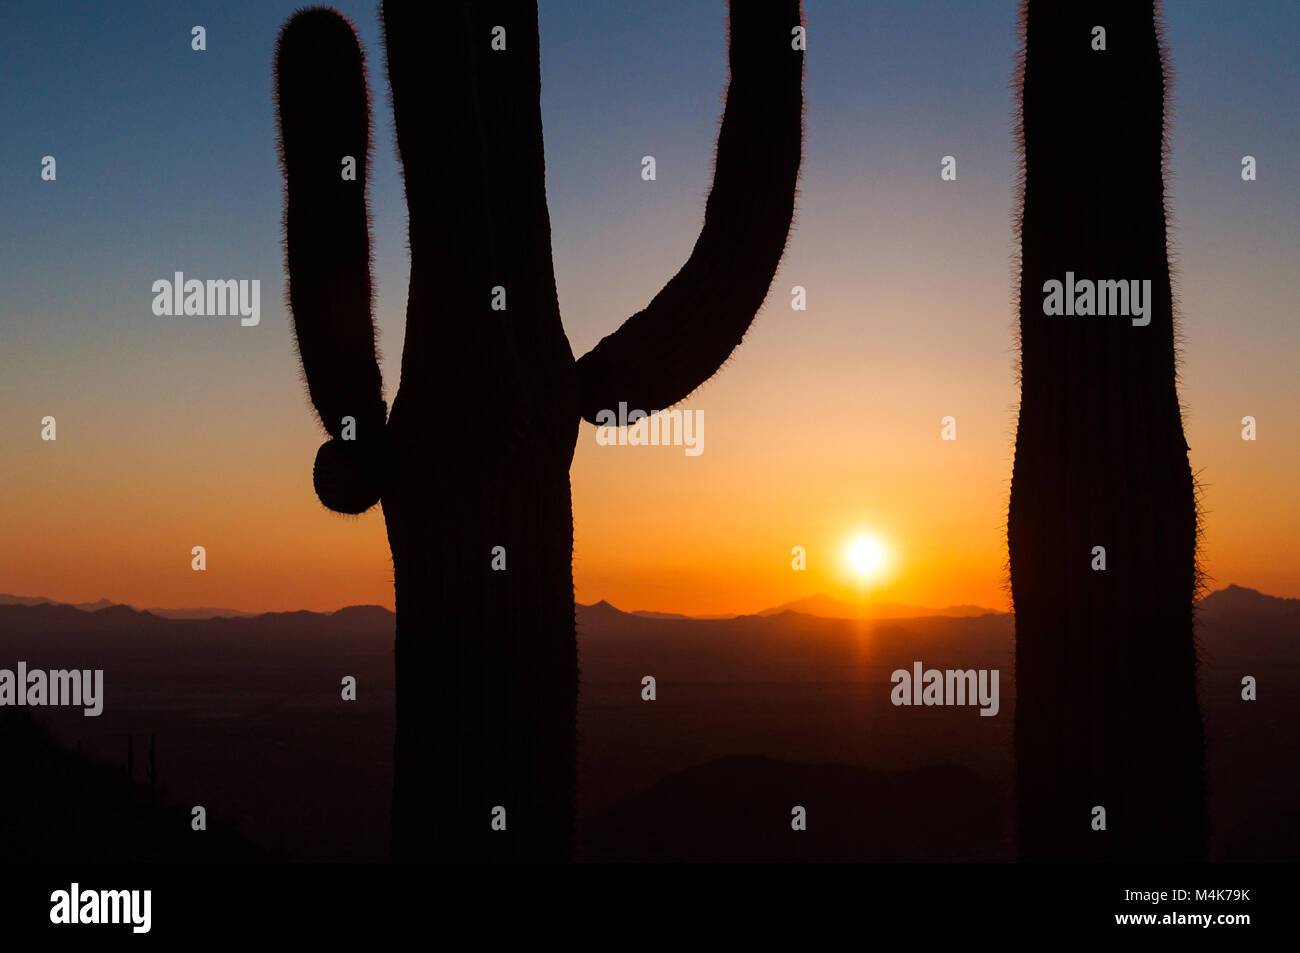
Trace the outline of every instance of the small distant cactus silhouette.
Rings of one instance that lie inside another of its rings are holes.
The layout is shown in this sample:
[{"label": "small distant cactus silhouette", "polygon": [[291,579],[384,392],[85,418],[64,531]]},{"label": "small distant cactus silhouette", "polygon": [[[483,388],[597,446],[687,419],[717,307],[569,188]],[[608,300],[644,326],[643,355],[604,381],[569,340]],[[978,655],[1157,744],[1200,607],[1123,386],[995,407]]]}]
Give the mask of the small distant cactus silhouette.
[{"label": "small distant cactus silhouette", "polygon": [[[1020,8],[1025,37],[1019,89],[1024,160],[1020,298],[1021,397],[1008,522],[1011,584],[1015,612],[1017,693],[1015,732],[1019,809],[1019,852],[1022,859],[1189,860],[1204,857],[1206,832],[1202,724],[1197,695],[1192,605],[1198,588],[1196,498],[1177,394],[1174,309],[1168,252],[1164,172],[1170,75],[1160,32],[1160,9],[1149,0],[1030,0]],[[1136,326],[1126,317],[1044,315],[1044,284],[1069,270],[1086,279],[1151,279],[1150,325]],[[1093,830],[1089,816],[1094,805],[1106,808],[1106,830]],[[1105,50],[1092,42],[1096,26],[1105,29]],[[1106,550],[1104,571],[1093,556],[1098,545]]]},{"label": "small distant cactus silhouette", "polygon": [[[730,79],[703,229],[687,263],[646,308],[576,362],[559,319],[544,180],[536,3],[455,3],[384,2],[382,8],[387,65],[408,204],[411,269],[401,386],[388,416],[375,353],[366,186],[370,123],[363,51],[349,22],[328,7],[300,11],[282,29],[275,58],[290,306],[310,396],[330,437],[317,454],[313,482],[323,504],[342,513],[360,513],[382,500],[394,565],[397,614],[396,663],[397,715],[392,833],[395,859],[567,859],[574,846],[576,659],[569,470],[579,423],[621,403],[647,411],[671,407],[709,378],[736,348],[766,295],[787,242],[801,157],[803,53],[790,40],[802,17],[798,0],[745,0],[730,7]],[[491,811],[505,807],[506,830],[491,830]],[[490,569],[491,552],[505,548],[506,571]],[[506,310],[493,310],[493,288],[504,288]],[[355,182],[340,174],[347,156],[355,159]],[[344,417],[353,418],[356,439],[345,441]]]}]

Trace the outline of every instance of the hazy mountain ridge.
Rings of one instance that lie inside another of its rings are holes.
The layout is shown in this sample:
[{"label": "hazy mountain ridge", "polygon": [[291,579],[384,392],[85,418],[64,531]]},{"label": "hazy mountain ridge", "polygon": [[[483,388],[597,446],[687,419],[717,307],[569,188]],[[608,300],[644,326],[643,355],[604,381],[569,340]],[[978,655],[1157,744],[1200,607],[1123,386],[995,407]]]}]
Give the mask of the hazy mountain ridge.
[{"label": "hazy mountain ridge", "polygon": [[[823,594],[817,594],[751,613],[698,615],[650,610],[622,610],[605,600],[589,605],[575,604],[579,614],[595,617],[605,614],[665,621],[724,621],[736,619],[772,617],[789,612],[818,618],[880,620],[930,618],[966,618],[1011,614],[1000,610],[966,604],[932,608],[889,603],[851,604]],[[209,607],[140,609],[104,598],[91,603],[64,603],[44,597],[31,597],[0,593],[0,606],[61,606],[92,614],[108,609],[128,609],[137,614],[182,621],[204,621],[214,619],[252,619],[268,617],[337,617],[342,613],[357,619],[369,613],[377,623],[393,615],[392,611],[376,605],[352,605],[328,612],[301,610],[261,612]],[[1272,596],[1251,588],[1230,584],[1224,588],[1211,592],[1198,601],[1198,618],[1209,621],[1231,616],[1268,621],[1294,616],[1300,622],[1300,599]]]},{"label": "hazy mountain ridge", "polygon": [[[966,605],[935,609],[897,604],[869,604],[855,605],[824,595],[814,595],[752,613],[711,614],[699,615],[651,610],[622,610],[603,600],[588,606],[577,604],[579,608],[598,611],[605,607],[618,613],[647,619],[712,621],[759,616],[769,616],[792,612],[826,618],[854,619],[859,618],[881,619],[892,618],[959,617],[997,614],[998,610]],[[91,613],[107,608],[121,606],[162,618],[189,620],[204,620],[214,618],[253,618],[266,615],[287,614],[286,612],[257,612],[211,607],[177,608],[138,608],[104,598],[96,601],[71,604],[43,597],[28,597],[0,593],[0,605],[64,605]],[[359,607],[349,606],[334,612],[311,612],[315,615],[329,615]],[[381,607],[371,607],[389,612]]]},{"label": "hazy mountain ridge", "polygon": [[126,604],[103,599],[93,603],[67,604],[40,597],[22,597],[0,594],[0,612],[12,609],[43,610],[28,616],[31,620],[54,619],[77,619],[81,616],[89,616],[102,623],[110,623],[127,620],[148,624],[159,622],[192,622],[239,623],[260,620],[289,620],[326,619],[375,622],[379,623],[395,618],[393,611],[378,605],[352,605],[328,612],[318,612],[310,610],[295,610],[254,613],[237,610],[198,608],[158,609],[139,609]]},{"label": "hazy mountain ridge", "polygon": [[[190,619],[204,619],[218,617],[248,617],[258,614],[241,610],[212,607],[196,607],[175,609],[157,608],[150,608],[139,610],[163,618]],[[86,612],[92,612],[102,609],[124,604],[103,598],[92,603],[66,604],[44,597],[26,597],[0,593],[0,605],[24,605],[29,606],[46,604],[55,605],[68,605]]]},{"label": "hazy mountain ridge", "polygon": [[828,618],[856,619],[860,618],[875,619],[939,617],[968,617],[1002,613],[998,610],[970,605],[953,605],[943,608],[929,608],[887,603],[865,603],[856,605],[822,594],[817,594],[763,610],[754,614],[761,616],[775,615],[788,611]]},{"label": "hazy mountain ridge", "polygon": [[1273,620],[1289,618],[1300,622],[1300,599],[1271,596],[1250,588],[1230,584],[1224,588],[1210,593],[1198,602],[1198,618],[1215,620],[1232,615],[1254,619]]}]

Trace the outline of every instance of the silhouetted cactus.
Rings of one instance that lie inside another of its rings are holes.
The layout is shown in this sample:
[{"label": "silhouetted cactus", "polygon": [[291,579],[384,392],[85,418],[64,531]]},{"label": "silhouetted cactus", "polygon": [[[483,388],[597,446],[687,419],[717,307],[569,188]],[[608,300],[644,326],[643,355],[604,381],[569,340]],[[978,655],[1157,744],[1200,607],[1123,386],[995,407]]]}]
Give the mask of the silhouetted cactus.
[{"label": "silhouetted cactus", "polygon": [[[1159,14],[1150,0],[1030,0],[1021,12],[1025,34],[1020,92],[1024,167],[1020,298],[1021,398],[1008,526],[1016,634],[1019,847],[1022,858],[1189,859],[1203,856],[1206,836],[1202,724],[1196,692],[1193,602],[1198,585],[1196,499],[1177,395],[1174,315],[1167,244],[1164,178],[1169,82]],[[1045,282],[1069,272],[1086,279],[1151,279],[1150,324],[1140,327],[1127,317],[1044,315]],[[1106,808],[1106,831],[1091,829],[1093,807]],[[1095,26],[1105,29],[1105,50],[1093,49]],[[1097,546],[1105,548],[1105,570],[1093,569]]]},{"label": "silhouetted cactus", "polygon": [[[803,53],[792,48],[791,35],[801,16],[798,0],[747,0],[731,8],[729,88],[703,230],[687,264],[645,308],[576,363],[559,318],[545,193],[536,5],[463,1],[445,4],[386,2],[382,7],[388,73],[405,178],[412,260],[401,387],[387,421],[374,345],[365,186],[370,124],[363,55],[350,23],[328,8],[295,13],[280,33],[275,69],[286,199],[285,220],[290,305],[310,396],[330,437],[317,455],[314,482],[321,501],[338,512],[359,513],[382,499],[395,568],[397,729],[393,821],[395,858],[568,858],[573,846],[577,669],[572,578],[572,514],[568,474],[579,423],[622,401],[647,411],[672,406],[709,378],[736,347],[765,297],[787,241],[801,156]],[[490,810],[507,808],[507,832],[490,831]],[[491,550],[506,547],[507,571],[490,570]],[[344,155],[356,157],[356,182],[339,174]],[[507,311],[490,308],[495,286],[505,288]],[[339,439],[347,416],[356,420],[356,441]],[[497,26],[504,27],[505,51],[491,48]]]}]

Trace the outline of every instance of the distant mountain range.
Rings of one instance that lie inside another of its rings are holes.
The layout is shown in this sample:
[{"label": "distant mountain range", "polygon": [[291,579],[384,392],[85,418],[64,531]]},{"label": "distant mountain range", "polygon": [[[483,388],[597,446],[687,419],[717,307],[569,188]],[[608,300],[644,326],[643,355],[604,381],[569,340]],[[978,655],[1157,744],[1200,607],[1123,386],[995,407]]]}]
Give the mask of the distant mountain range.
[{"label": "distant mountain range", "polygon": [[[740,618],[750,615],[765,617],[790,612],[830,619],[893,619],[939,617],[957,618],[995,614],[998,610],[968,605],[960,605],[937,609],[885,603],[851,604],[823,594],[818,594],[748,614],[689,615],[678,613],[643,610],[633,610],[625,614],[650,619],[673,620],[714,620]],[[162,618],[196,620],[219,618],[250,618],[263,614],[227,608],[203,607],[169,609],[152,607],[141,609],[131,606],[133,610]],[[104,598],[97,601],[69,604],[43,597],[29,597],[0,593],[0,605],[67,605],[85,612],[96,612],[103,609],[127,605]],[[590,607],[607,606],[617,612],[625,612],[602,600]]]},{"label": "distant mountain range", "polygon": [[[891,603],[849,603],[824,594],[817,594],[749,614],[692,615],[646,610],[621,610],[604,600],[591,605],[578,604],[579,610],[601,612],[605,610],[646,619],[669,620],[726,620],[751,616],[768,617],[790,612],[826,619],[871,619],[966,618],[1003,613],[999,610],[972,605],[952,605],[942,608],[930,608]],[[1198,603],[1199,617],[1205,620],[1248,617],[1260,621],[1272,621],[1294,616],[1300,621],[1300,599],[1270,596],[1250,588],[1231,584],[1224,588],[1208,594]],[[166,619],[195,620],[218,618],[251,618],[263,615],[283,615],[287,613],[257,613],[227,608],[206,607],[184,608],[138,608],[104,598],[97,601],[69,604],[43,597],[28,597],[0,593],[0,605],[67,605],[84,612],[93,612],[120,606]],[[312,615],[333,615],[346,609],[362,609],[392,613],[380,606],[353,606],[331,612],[318,613],[298,609]]]},{"label": "distant mountain range", "polygon": [[1209,593],[1199,603],[1199,617],[1203,620],[1216,620],[1228,618],[1244,619],[1248,618],[1254,621],[1277,621],[1289,618],[1293,621],[1300,622],[1300,599],[1270,596],[1253,589],[1230,584],[1226,588]]},{"label": "distant mountain range", "polygon": [[[181,619],[200,619],[249,617],[257,614],[233,609],[209,607],[175,609],[151,608],[140,610],[162,618]],[[0,605],[21,605],[28,606],[49,604],[54,605],[65,604],[43,597],[26,597],[0,593]],[[88,612],[93,612],[122,604],[103,598],[95,602],[71,604],[73,608]]]},{"label": "distant mountain range", "polygon": [[[956,605],[943,608],[929,608],[889,603],[849,603],[824,594],[817,594],[748,614],[763,617],[792,612],[823,618],[840,619],[902,619],[940,617],[953,618],[972,617],[998,613],[998,610],[970,605]],[[677,613],[637,610],[629,614],[652,619],[720,619],[743,618],[745,614],[702,615],[694,616]]]},{"label": "distant mountain range", "polygon": [[872,603],[854,604],[845,602],[823,594],[818,594],[761,611],[757,615],[770,616],[789,611],[825,618],[862,619],[891,619],[941,617],[957,618],[999,614],[997,610],[970,605],[952,605],[945,608],[928,608],[886,603]]}]

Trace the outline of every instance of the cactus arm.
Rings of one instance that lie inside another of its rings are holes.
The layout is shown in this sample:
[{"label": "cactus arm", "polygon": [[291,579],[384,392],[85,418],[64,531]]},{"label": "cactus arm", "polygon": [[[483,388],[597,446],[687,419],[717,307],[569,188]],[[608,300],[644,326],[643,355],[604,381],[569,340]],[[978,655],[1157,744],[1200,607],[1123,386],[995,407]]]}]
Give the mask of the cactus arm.
[{"label": "cactus arm", "polygon": [[687,262],[650,303],[578,361],[579,404],[583,418],[594,423],[596,414],[626,401],[630,408],[652,411],[673,406],[714,374],[739,344],[765,298],[785,248],[793,216],[802,142],[802,97],[803,51],[792,49],[792,28],[802,23],[799,0],[748,0],[730,4],[729,83],[717,148],[713,186],[707,202],[703,229]]},{"label": "cactus arm", "polygon": [[[317,492],[327,507],[352,514],[373,506],[380,494],[381,444],[387,414],[375,349],[366,182],[370,146],[368,97],[363,53],[352,25],[334,10],[317,7],[298,12],[284,25],[277,42],[274,67],[281,167],[286,182],[284,220],[289,302],[298,349],[312,402],[332,439],[318,453],[314,475]],[[345,416],[356,419],[356,440],[339,441]],[[344,178],[344,156],[355,159],[355,180]]]},{"label": "cactus arm", "polygon": [[[327,431],[337,438],[343,415],[357,416],[382,402],[382,384],[376,358],[371,306],[370,244],[365,192],[369,149],[369,109],[363,55],[352,25],[332,10],[313,8],[298,13],[285,24],[277,45],[275,67],[281,162],[286,182],[285,225],[290,307],[311,398]],[[343,157],[356,159],[356,181],[343,178]]]}]

